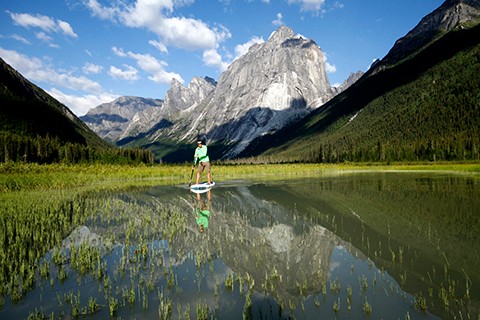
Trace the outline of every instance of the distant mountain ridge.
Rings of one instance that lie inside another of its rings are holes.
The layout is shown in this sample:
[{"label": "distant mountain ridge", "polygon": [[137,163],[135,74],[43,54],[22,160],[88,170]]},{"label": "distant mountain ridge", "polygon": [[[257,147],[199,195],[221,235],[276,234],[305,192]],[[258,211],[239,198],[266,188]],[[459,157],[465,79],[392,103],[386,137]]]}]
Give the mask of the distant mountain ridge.
[{"label": "distant mountain ridge", "polygon": [[153,109],[161,107],[163,103],[163,100],[128,96],[123,96],[109,103],[105,103],[100,105],[95,108],[89,110],[86,115],[79,117],[83,121],[102,138],[108,141],[115,141],[119,139],[128,127],[129,123],[136,114],[147,109]]}]

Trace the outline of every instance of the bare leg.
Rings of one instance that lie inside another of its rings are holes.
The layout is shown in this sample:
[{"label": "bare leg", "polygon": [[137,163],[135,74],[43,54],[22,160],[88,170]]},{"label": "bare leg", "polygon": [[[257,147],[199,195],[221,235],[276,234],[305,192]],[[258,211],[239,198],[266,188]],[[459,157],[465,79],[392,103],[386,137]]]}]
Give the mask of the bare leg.
[{"label": "bare leg", "polygon": [[200,178],[200,172],[197,172],[196,184],[199,184]]},{"label": "bare leg", "polygon": [[208,180],[209,185],[211,182],[211,173],[210,170],[207,174]]}]

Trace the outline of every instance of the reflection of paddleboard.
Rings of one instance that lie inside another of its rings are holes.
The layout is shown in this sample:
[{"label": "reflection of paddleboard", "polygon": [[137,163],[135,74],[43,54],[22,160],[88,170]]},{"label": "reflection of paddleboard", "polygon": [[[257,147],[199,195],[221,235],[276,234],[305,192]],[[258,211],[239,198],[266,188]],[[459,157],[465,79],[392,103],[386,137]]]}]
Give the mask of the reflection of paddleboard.
[{"label": "reflection of paddleboard", "polygon": [[209,191],[215,184],[216,183],[212,181],[210,185],[206,182],[205,182],[198,184],[194,184],[190,186],[190,190],[195,193],[203,193]]}]

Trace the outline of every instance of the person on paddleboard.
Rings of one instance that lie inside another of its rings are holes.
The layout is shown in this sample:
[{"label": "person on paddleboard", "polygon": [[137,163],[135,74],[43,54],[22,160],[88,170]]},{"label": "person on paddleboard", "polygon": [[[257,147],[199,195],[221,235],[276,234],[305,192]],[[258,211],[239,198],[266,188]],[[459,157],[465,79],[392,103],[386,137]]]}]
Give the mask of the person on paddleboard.
[{"label": "person on paddleboard", "polygon": [[192,170],[194,170],[196,164],[198,163],[198,168],[196,180],[196,184],[200,184],[200,177],[202,172],[206,169],[207,173],[208,184],[211,184],[211,169],[210,162],[208,154],[208,149],[206,145],[202,145],[204,144],[200,138],[197,142],[197,148],[195,149],[194,158],[194,165],[192,166]]}]

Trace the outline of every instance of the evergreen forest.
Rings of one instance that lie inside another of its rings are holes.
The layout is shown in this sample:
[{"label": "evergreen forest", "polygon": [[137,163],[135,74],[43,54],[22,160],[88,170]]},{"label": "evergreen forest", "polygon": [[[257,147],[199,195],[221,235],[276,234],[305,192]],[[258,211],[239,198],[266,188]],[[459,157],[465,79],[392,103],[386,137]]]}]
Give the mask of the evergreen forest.
[{"label": "evergreen forest", "polygon": [[248,157],[250,162],[311,162],[316,163],[361,162],[418,161],[475,161],[480,159],[480,29],[478,25],[472,29],[455,31],[444,36],[409,59],[394,66],[388,67],[374,74],[367,74],[350,88],[316,111],[314,115],[273,135],[262,137],[252,148],[240,156]]}]

